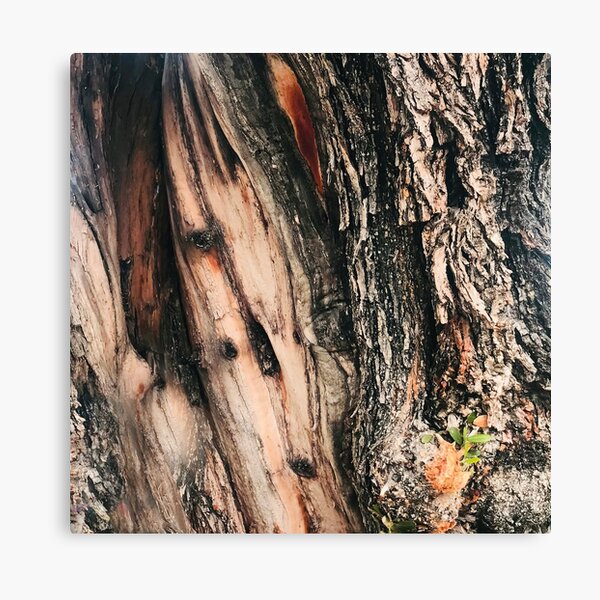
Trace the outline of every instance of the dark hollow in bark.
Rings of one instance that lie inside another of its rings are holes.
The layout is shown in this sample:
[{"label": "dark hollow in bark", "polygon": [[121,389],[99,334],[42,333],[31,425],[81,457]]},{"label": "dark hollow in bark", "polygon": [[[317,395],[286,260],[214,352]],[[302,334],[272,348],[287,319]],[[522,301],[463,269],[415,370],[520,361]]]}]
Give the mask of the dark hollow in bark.
[{"label": "dark hollow in bark", "polygon": [[[550,527],[550,57],[536,54],[131,55],[90,54],[71,57],[71,509],[73,532],[401,532],[539,532]],[[461,449],[444,433],[450,424],[463,424],[472,412],[485,416],[480,429],[491,435],[472,470],[461,467]],[[421,436],[442,431],[425,444]]]}]

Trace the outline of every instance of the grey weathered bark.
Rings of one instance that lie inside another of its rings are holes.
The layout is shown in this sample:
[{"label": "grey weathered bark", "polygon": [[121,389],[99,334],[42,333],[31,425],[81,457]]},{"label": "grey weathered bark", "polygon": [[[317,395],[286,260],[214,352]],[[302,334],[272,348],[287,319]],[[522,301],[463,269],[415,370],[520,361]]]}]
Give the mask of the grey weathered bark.
[{"label": "grey weathered bark", "polygon": [[[382,515],[402,528],[423,531],[545,531],[550,524],[550,174],[550,61],[547,55],[77,55],[72,58],[71,343],[72,371],[72,523],[76,531],[321,532],[380,531]],[[493,440],[485,444],[474,472],[461,470],[458,451],[438,435],[436,443],[421,443],[422,433],[445,429],[474,411],[485,416]]]}]

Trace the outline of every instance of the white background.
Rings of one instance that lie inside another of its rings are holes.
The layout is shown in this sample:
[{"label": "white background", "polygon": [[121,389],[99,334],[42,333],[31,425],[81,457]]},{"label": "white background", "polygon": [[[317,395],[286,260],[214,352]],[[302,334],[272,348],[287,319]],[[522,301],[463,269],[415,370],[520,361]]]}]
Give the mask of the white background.
[{"label": "white background", "polygon": [[[1,324],[0,451],[0,595],[6,598],[288,598],[510,598],[575,597],[597,592],[597,558],[599,507],[598,359],[597,250],[599,233],[598,146],[598,17],[588,8],[593,2],[569,2],[559,11],[549,2],[426,2],[400,0],[328,3],[324,0],[262,3],[150,1],[134,3],[97,0],[90,2],[5,3],[1,9],[0,138],[2,185],[0,189]],[[553,533],[545,536],[75,536],[68,532],[68,201],[69,55],[76,51],[325,51],[548,51],[552,52],[553,170]]]}]

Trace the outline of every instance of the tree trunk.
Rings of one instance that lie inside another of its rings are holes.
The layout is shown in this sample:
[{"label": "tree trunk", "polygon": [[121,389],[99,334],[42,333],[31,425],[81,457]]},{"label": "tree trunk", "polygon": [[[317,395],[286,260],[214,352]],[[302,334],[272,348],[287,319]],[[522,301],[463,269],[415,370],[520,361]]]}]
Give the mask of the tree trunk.
[{"label": "tree trunk", "polygon": [[[374,55],[73,55],[71,92],[71,391],[72,529],[87,532],[319,532],[400,531],[505,532],[546,531],[550,523],[550,62],[546,55],[452,54]],[[489,438],[468,468],[469,447],[447,434],[449,426],[461,428],[470,417]]]}]

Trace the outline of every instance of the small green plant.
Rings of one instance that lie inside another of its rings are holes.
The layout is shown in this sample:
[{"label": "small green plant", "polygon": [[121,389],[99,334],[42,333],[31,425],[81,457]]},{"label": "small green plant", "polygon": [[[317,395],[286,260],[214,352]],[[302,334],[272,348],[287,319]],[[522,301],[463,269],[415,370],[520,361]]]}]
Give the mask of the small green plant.
[{"label": "small green plant", "polygon": [[[477,420],[478,416],[476,412],[472,412],[467,418],[466,422],[461,431],[455,427],[449,427],[448,432],[453,440],[463,452],[461,463],[465,470],[469,468],[480,461],[480,451],[478,446],[486,443],[494,439],[490,434],[478,433],[478,426],[474,425]],[[470,430],[474,426],[474,429]]]},{"label": "small green plant", "polygon": [[[449,427],[447,432],[453,441],[463,453],[461,464],[465,470],[470,469],[472,466],[480,461],[480,449],[477,447],[492,440],[494,436],[478,432],[480,426],[486,427],[487,419],[485,416],[478,416],[476,412],[472,412],[467,418],[462,430],[456,427]],[[430,443],[435,435],[431,433],[427,433],[421,436],[421,443]],[[446,432],[438,432],[439,435]]]},{"label": "small green plant", "polygon": [[379,505],[375,504],[369,507],[369,512],[375,517],[376,522],[383,524],[386,529],[381,532],[390,534],[393,533],[415,533],[417,529],[415,521],[409,520],[394,521],[387,513],[384,513]]}]

